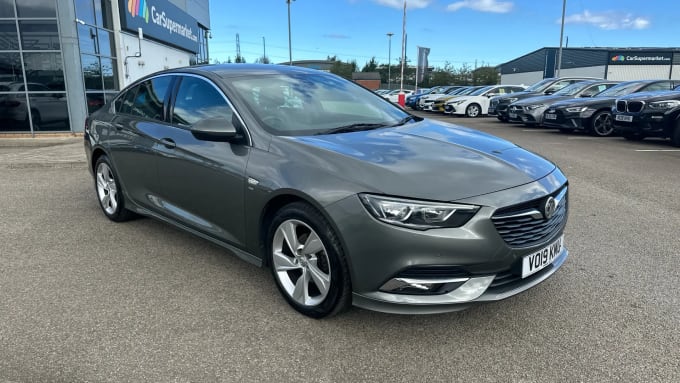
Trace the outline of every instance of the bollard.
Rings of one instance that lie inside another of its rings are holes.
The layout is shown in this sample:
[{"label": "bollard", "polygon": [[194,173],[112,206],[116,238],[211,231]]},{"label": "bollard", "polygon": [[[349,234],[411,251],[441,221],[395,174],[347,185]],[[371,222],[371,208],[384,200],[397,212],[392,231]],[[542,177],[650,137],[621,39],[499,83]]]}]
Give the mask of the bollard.
[{"label": "bollard", "polygon": [[402,89],[402,91],[399,92],[398,97],[398,103],[403,109],[405,106],[405,94]]}]

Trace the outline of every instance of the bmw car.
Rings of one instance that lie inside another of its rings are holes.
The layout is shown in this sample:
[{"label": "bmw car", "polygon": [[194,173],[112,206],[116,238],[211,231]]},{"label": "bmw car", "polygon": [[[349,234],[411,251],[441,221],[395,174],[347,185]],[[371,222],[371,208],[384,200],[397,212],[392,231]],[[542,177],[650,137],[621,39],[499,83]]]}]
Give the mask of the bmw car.
[{"label": "bmw car", "polygon": [[433,313],[460,310],[474,304],[503,300],[537,285],[553,275],[569,256],[563,237],[569,209],[569,183],[557,165],[506,140],[463,127],[413,116],[365,88],[332,74],[304,68],[272,65],[227,64],[180,68],[159,72],[137,80],[87,120],[84,137],[89,172],[93,175],[93,192],[104,216],[118,223],[140,216],[152,217],[212,242],[248,262],[268,268],[281,295],[296,311],[314,318],[328,317],[353,306],[393,313]]}]

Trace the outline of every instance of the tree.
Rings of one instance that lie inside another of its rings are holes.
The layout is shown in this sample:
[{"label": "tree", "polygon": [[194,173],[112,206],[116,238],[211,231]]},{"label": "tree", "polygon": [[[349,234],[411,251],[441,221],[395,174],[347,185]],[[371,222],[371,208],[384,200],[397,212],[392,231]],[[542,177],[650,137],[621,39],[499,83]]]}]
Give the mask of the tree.
[{"label": "tree", "polygon": [[270,59],[266,56],[262,56],[255,60],[256,63],[269,64],[271,63]]},{"label": "tree", "polygon": [[480,67],[473,71],[473,82],[478,85],[495,85],[499,83],[499,75],[495,67],[488,66]]},{"label": "tree", "polygon": [[361,71],[364,72],[376,72],[378,67],[375,57],[372,57],[369,62],[367,62],[364,66]]},{"label": "tree", "polygon": [[343,62],[339,60],[338,61],[334,55],[331,60],[331,58],[329,55],[329,61],[332,61],[332,65],[330,69],[330,72],[337,75],[347,79],[351,80],[352,74],[357,71],[357,66],[356,61]]},{"label": "tree", "polygon": [[237,55],[234,61],[236,63],[246,63],[246,61],[244,57],[240,55]]}]

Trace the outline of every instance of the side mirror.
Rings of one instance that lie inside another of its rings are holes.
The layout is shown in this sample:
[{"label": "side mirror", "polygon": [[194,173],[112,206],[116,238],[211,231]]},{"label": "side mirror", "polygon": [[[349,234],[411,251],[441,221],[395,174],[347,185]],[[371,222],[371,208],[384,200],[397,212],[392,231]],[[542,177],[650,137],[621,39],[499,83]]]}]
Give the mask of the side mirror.
[{"label": "side mirror", "polygon": [[192,125],[190,130],[197,139],[206,141],[227,142],[235,142],[243,138],[231,121],[223,117],[215,117],[213,118],[203,119]]}]

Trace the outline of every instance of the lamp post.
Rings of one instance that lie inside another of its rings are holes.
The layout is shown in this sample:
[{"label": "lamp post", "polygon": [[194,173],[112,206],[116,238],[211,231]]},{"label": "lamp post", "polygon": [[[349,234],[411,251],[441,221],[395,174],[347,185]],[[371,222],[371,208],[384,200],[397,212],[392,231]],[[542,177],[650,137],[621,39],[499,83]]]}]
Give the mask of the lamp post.
[{"label": "lamp post", "polygon": [[286,0],[288,8],[288,30],[289,50],[289,65],[292,66],[292,54],[291,35],[291,25],[290,10],[290,6],[291,2],[296,0]]},{"label": "lamp post", "polygon": [[404,0],[403,5],[403,14],[402,37],[402,42],[401,65],[401,76],[400,91],[398,97],[398,102],[403,108],[405,105],[405,95],[403,87],[404,75],[405,58],[406,42],[406,13],[407,5],[406,0]]},{"label": "lamp post", "polygon": [[562,18],[561,21],[560,42],[559,51],[558,49],[557,67],[557,71],[556,76],[558,77],[560,76],[562,60],[562,50],[563,36],[564,26],[565,16],[566,4],[566,0],[563,0]]},{"label": "lamp post", "polygon": [[389,42],[388,47],[388,89],[392,90],[391,89],[391,38],[395,34],[391,32],[387,33],[387,34]]}]

